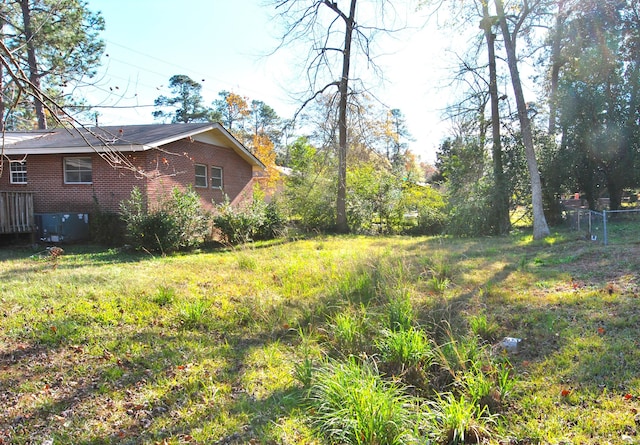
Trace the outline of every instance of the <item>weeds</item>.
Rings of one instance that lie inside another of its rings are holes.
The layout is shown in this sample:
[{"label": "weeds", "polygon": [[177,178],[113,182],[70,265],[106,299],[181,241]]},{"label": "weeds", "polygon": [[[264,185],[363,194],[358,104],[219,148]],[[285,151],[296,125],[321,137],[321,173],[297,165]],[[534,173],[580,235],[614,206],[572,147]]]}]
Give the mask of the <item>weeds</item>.
[{"label": "weeds", "polygon": [[[636,243],[614,252],[591,244],[577,248],[574,241],[540,245],[516,236],[472,240],[354,236],[316,238],[254,248],[161,257],[69,245],[55,269],[30,259],[31,252],[0,252],[0,313],[0,441],[17,445],[52,440],[62,443],[371,443],[455,443],[483,441],[487,443],[631,443],[637,427],[634,413],[640,411],[640,355],[637,350],[640,252]],[[492,347],[503,334],[524,339],[516,354]],[[433,292],[426,283],[433,278],[450,280],[445,292]],[[518,270],[519,259],[530,258],[527,270]]]},{"label": "weeds", "polygon": [[414,320],[414,313],[411,301],[408,295],[402,294],[402,295],[392,298],[387,305],[387,327],[392,331],[404,331],[408,330],[413,326]]},{"label": "weeds", "polygon": [[495,341],[499,327],[497,323],[488,320],[486,315],[482,314],[481,315],[477,315],[469,317],[469,326],[472,333],[480,338],[485,341],[490,342]]},{"label": "weeds", "polygon": [[441,439],[445,444],[455,445],[469,443],[481,443],[483,439],[490,437],[492,432],[491,428],[497,423],[497,417],[488,413],[486,408],[479,409],[474,402],[466,399],[464,395],[457,397],[453,393],[448,393],[443,396],[438,396],[437,401],[429,404],[432,411],[432,418],[435,422],[435,427],[443,432]]},{"label": "weeds", "polygon": [[208,308],[208,303],[202,299],[197,299],[183,303],[180,310],[181,322],[184,327],[188,329],[196,329],[204,326]]},{"label": "weeds", "polygon": [[424,331],[414,328],[410,328],[405,330],[383,332],[382,338],[378,341],[377,346],[380,352],[381,360],[385,363],[390,365],[395,369],[401,372],[408,368],[419,366],[428,368],[434,356],[430,341]]},{"label": "weeds", "polygon": [[317,371],[315,382],[311,389],[310,404],[314,412],[313,423],[316,429],[332,443],[351,444],[381,444],[398,445],[410,443],[412,427],[416,420],[416,412],[411,400],[400,386],[382,380],[374,367],[368,363],[359,363],[354,358],[345,362],[330,362]]},{"label": "weeds", "polygon": [[440,294],[444,293],[450,285],[450,280],[447,278],[441,278],[437,276],[433,276],[427,280],[427,284],[430,290],[434,292]]},{"label": "weeds", "polygon": [[332,335],[335,340],[338,350],[343,351],[346,355],[355,354],[362,350],[365,338],[366,312],[362,311],[358,312],[353,310],[346,310],[335,315],[331,326]]},{"label": "weeds", "polygon": [[156,291],[152,299],[154,303],[161,307],[167,306],[173,303],[176,297],[176,294],[174,289],[170,287],[164,286],[160,286]]}]

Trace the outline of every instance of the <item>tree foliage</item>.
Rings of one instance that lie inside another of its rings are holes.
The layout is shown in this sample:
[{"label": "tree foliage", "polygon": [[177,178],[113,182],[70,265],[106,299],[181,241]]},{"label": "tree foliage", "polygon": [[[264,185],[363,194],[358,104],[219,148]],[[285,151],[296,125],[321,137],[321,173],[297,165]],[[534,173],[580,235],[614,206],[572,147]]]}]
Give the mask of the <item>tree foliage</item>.
[{"label": "tree foliage", "polygon": [[34,119],[39,128],[46,128],[50,122],[64,115],[61,108],[72,103],[72,98],[63,94],[64,89],[70,84],[93,76],[98,65],[105,45],[98,35],[104,28],[104,22],[100,14],[92,12],[83,0],[7,0],[0,5],[0,56],[2,91],[0,117],[3,128],[12,129],[32,128]]},{"label": "tree foliage", "polygon": [[[209,119],[209,112],[203,105],[203,99],[201,93],[202,85],[186,75],[173,75],[169,81],[169,88],[172,90],[173,96],[169,97],[162,95],[157,98],[154,105],[159,108],[153,112],[153,116],[158,119],[162,119],[171,118],[171,123],[207,122]],[[168,107],[175,109],[172,111],[167,111],[163,109]]]},{"label": "tree foliage", "polygon": [[555,35],[560,42],[562,64],[559,69],[558,91],[557,95],[558,121],[562,137],[562,149],[559,154],[574,161],[565,165],[576,181],[576,185],[585,195],[591,208],[595,208],[597,199],[602,196],[601,190],[606,189],[611,209],[620,209],[623,189],[639,185],[637,171],[640,158],[640,148],[637,137],[637,122],[640,117],[638,96],[640,64],[640,49],[637,43],[640,38],[637,2],[599,1],[568,2],[563,12],[566,16],[562,34]]}]

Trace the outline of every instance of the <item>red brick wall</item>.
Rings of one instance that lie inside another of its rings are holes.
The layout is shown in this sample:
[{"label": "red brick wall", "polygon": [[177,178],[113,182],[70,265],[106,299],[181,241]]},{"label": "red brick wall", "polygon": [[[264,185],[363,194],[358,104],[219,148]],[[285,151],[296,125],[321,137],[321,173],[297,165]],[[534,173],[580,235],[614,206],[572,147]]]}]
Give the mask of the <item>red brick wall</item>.
[{"label": "red brick wall", "polygon": [[[253,179],[252,167],[231,149],[213,146],[195,141],[182,140],[164,146],[162,151],[148,152],[147,171],[153,175],[148,184],[148,195],[151,202],[171,192],[174,187],[183,188],[190,184],[199,195],[203,206],[209,210],[213,210],[213,202],[220,203],[224,201],[226,195],[232,203],[236,204],[244,199],[251,198]],[[195,187],[195,164],[207,165],[208,187]],[[210,182],[211,166],[222,167],[223,171],[223,190],[213,189]]]},{"label": "red brick wall", "polygon": [[69,155],[69,157],[84,157],[88,156],[92,158],[93,184],[65,184],[63,170],[63,155],[28,155],[27,160],[27,184],[11,184],[9,163],[5,160],[3,172],[0,178],[0,189],[14,191],[29,191],[34,193],[34,212],[39,213],[72,212],[88,213],[92,211],[95,197],[103,210],[112,211],[118,211],[120,201],[129,197],[134,184],[144,190],[144,181],[136,177],[133,172],[120,168],[114,168],[95,153],[85,155]]},{"label": "red brick wall", "polygon": [[126,155],[128,160],[134,167],[144,169],[147,173],[147,178],[124,168],[115,168],[97,154],[75,155],[68,156],[88,156],[92,157],[93,184],[65,184],[63,172],[63,155],[28,155],[27,160],[27,184],[10,184],[10,170],[8,161],[4,161],[4,167],[0,180],[0,190],[17,191],[29,191],[34,193],[34,209],[36,213],[75,212],[89,213],[93,210],[94,195],[103,211],[119,212],[119,202],[129,198],[133,186],[138,186],[143,193],[147,192],[151,202],[168,193],[176,186],[183,188],[195,183],[195,163],[207,165],[207,172],[210,177],[210,165],[222,167],[224,187],[222,191],[211,189],[210,185],[206,188],[194,188],[201,198],[202,204],[210,211],[213,207],[212,201],[222,202],[226,193],[232,202],[238,203],[245,195],[250,198],[252,190],[252,167],[232,150],[184,140],[167,145],[161,150],[154,150]]}]

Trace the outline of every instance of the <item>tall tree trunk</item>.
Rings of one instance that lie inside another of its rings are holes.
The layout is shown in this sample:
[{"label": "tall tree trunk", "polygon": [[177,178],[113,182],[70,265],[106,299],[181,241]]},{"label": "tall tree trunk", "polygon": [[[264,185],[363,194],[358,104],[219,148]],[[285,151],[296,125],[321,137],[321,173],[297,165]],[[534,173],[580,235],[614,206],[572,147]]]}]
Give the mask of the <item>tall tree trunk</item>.
[{"label": "tall tree trunk", "polygon": [[344,17],[346,29],[343,56],[342,74],[339,84],[339,141],[338,158],[339,162],[338,171],[338,186],[336,208],[336,231],[339,233],[348,233],[349,229],[346,212],[346,182],[347,160],[347,113],[348,91],[348,84],[350,72],[350,63],[352,36],[355,23],[355,18],[356,0],[351,0],[349,13],[349,17]]},{"label": "tall tree trunk", "polygon": [[564,31],[564,21],[565,17],[564,8],[565,0],[559,0],[553,36],[551,59],[550,88],[549,97],[549,117],[548,130],[550,135],[554,136],[556,132],[557,106],[557,94],[559,83],[559,76],[561,67],[563,63],[561,57],[561,43]]},{"label": "tall tree trunk", "polygon": [[[4,66],[0,64],[0,132],[4,133],[5,129],[5,115],[6,111],[5,100]],[[2,18],[5,17],[5,7],[4,3],[0,3],[0,39],[4,40],[4,30],[5,20]],[[0,172],[2,171],[2,167],[0,167]]]},{"label": "tall tree trunk", "polygon": [[510,230],[509,207],[509,200],[503,168],[502,155],[500,126],[499,103],[497,84],[497,75],[495,49],[495,35],[492,30],[495,21],[495,17],[490,17],[487,3],[483,0],[482,4],[483,10],[483,17],[480,26],[484,33],[488,51],[490,80],[489,85],[491,108],[492,134],[492,154],[494,181],[494,195],[493,220],[497,234],[505,234]]},{"label": "tall tree trunk", "polygon": [[532,196],[533,220],[533,235],[534,239],[542,239],[550,234],[544,213],[541,181],[535,153],[530,119],[528,115],[518,68],[515,44],[516,34],[512,37],[508,25],[504,11],[503,0],[494,0],[507,54],[507,60],[514,92],[521,129],[522,136],[530,177]]},{"label": "tall tree trunk", "polygon": [[20,0],[20,4],[23,16],[24,32],[26,41],[27,55],[27,60],[29,68],[29,79],[33,92],[34,106],[38,124],[38,129],[47,129],[47,123],[44,108],[43,99],[41,94],[40,75],[37,62],[33,31],[31,24],[31,10],[29,0]]}]

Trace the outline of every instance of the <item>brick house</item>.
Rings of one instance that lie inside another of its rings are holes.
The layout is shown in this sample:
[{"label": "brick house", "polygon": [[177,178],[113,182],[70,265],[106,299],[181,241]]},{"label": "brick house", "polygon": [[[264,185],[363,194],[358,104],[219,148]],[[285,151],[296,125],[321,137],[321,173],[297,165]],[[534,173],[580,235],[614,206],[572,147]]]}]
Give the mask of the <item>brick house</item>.
[{"label": "brick house", "polygon": [[[3,170],[0,180],[0,191],[8,202],[15,196],[29,196],[37,225],[46,225],[52,217],[54,224],[64,225],[65,221],[72,221],[74,225],[87,225],[90,213],[96,210],[96,203],[103,212],[118,212],[121,201],[129,198],[133,188],[138,186],[149,206],[176,187],[185,188],[190,185],[198,194],[205,209],[212,210],[215,203],[223,202],[227,196],[232,205],[251,197],[254,179],[266,166],[254,156],[219,123],[189,123],[115,126],[86,129],[58,129],[27,132],[7,132],[5,136]],[[0,233],[6,232],[0,222]],[[74,237],[66,234],[67,241]],[[63,240],[58,236],[51,241]],[[0,210],[0,221],[4,211]]]}]

